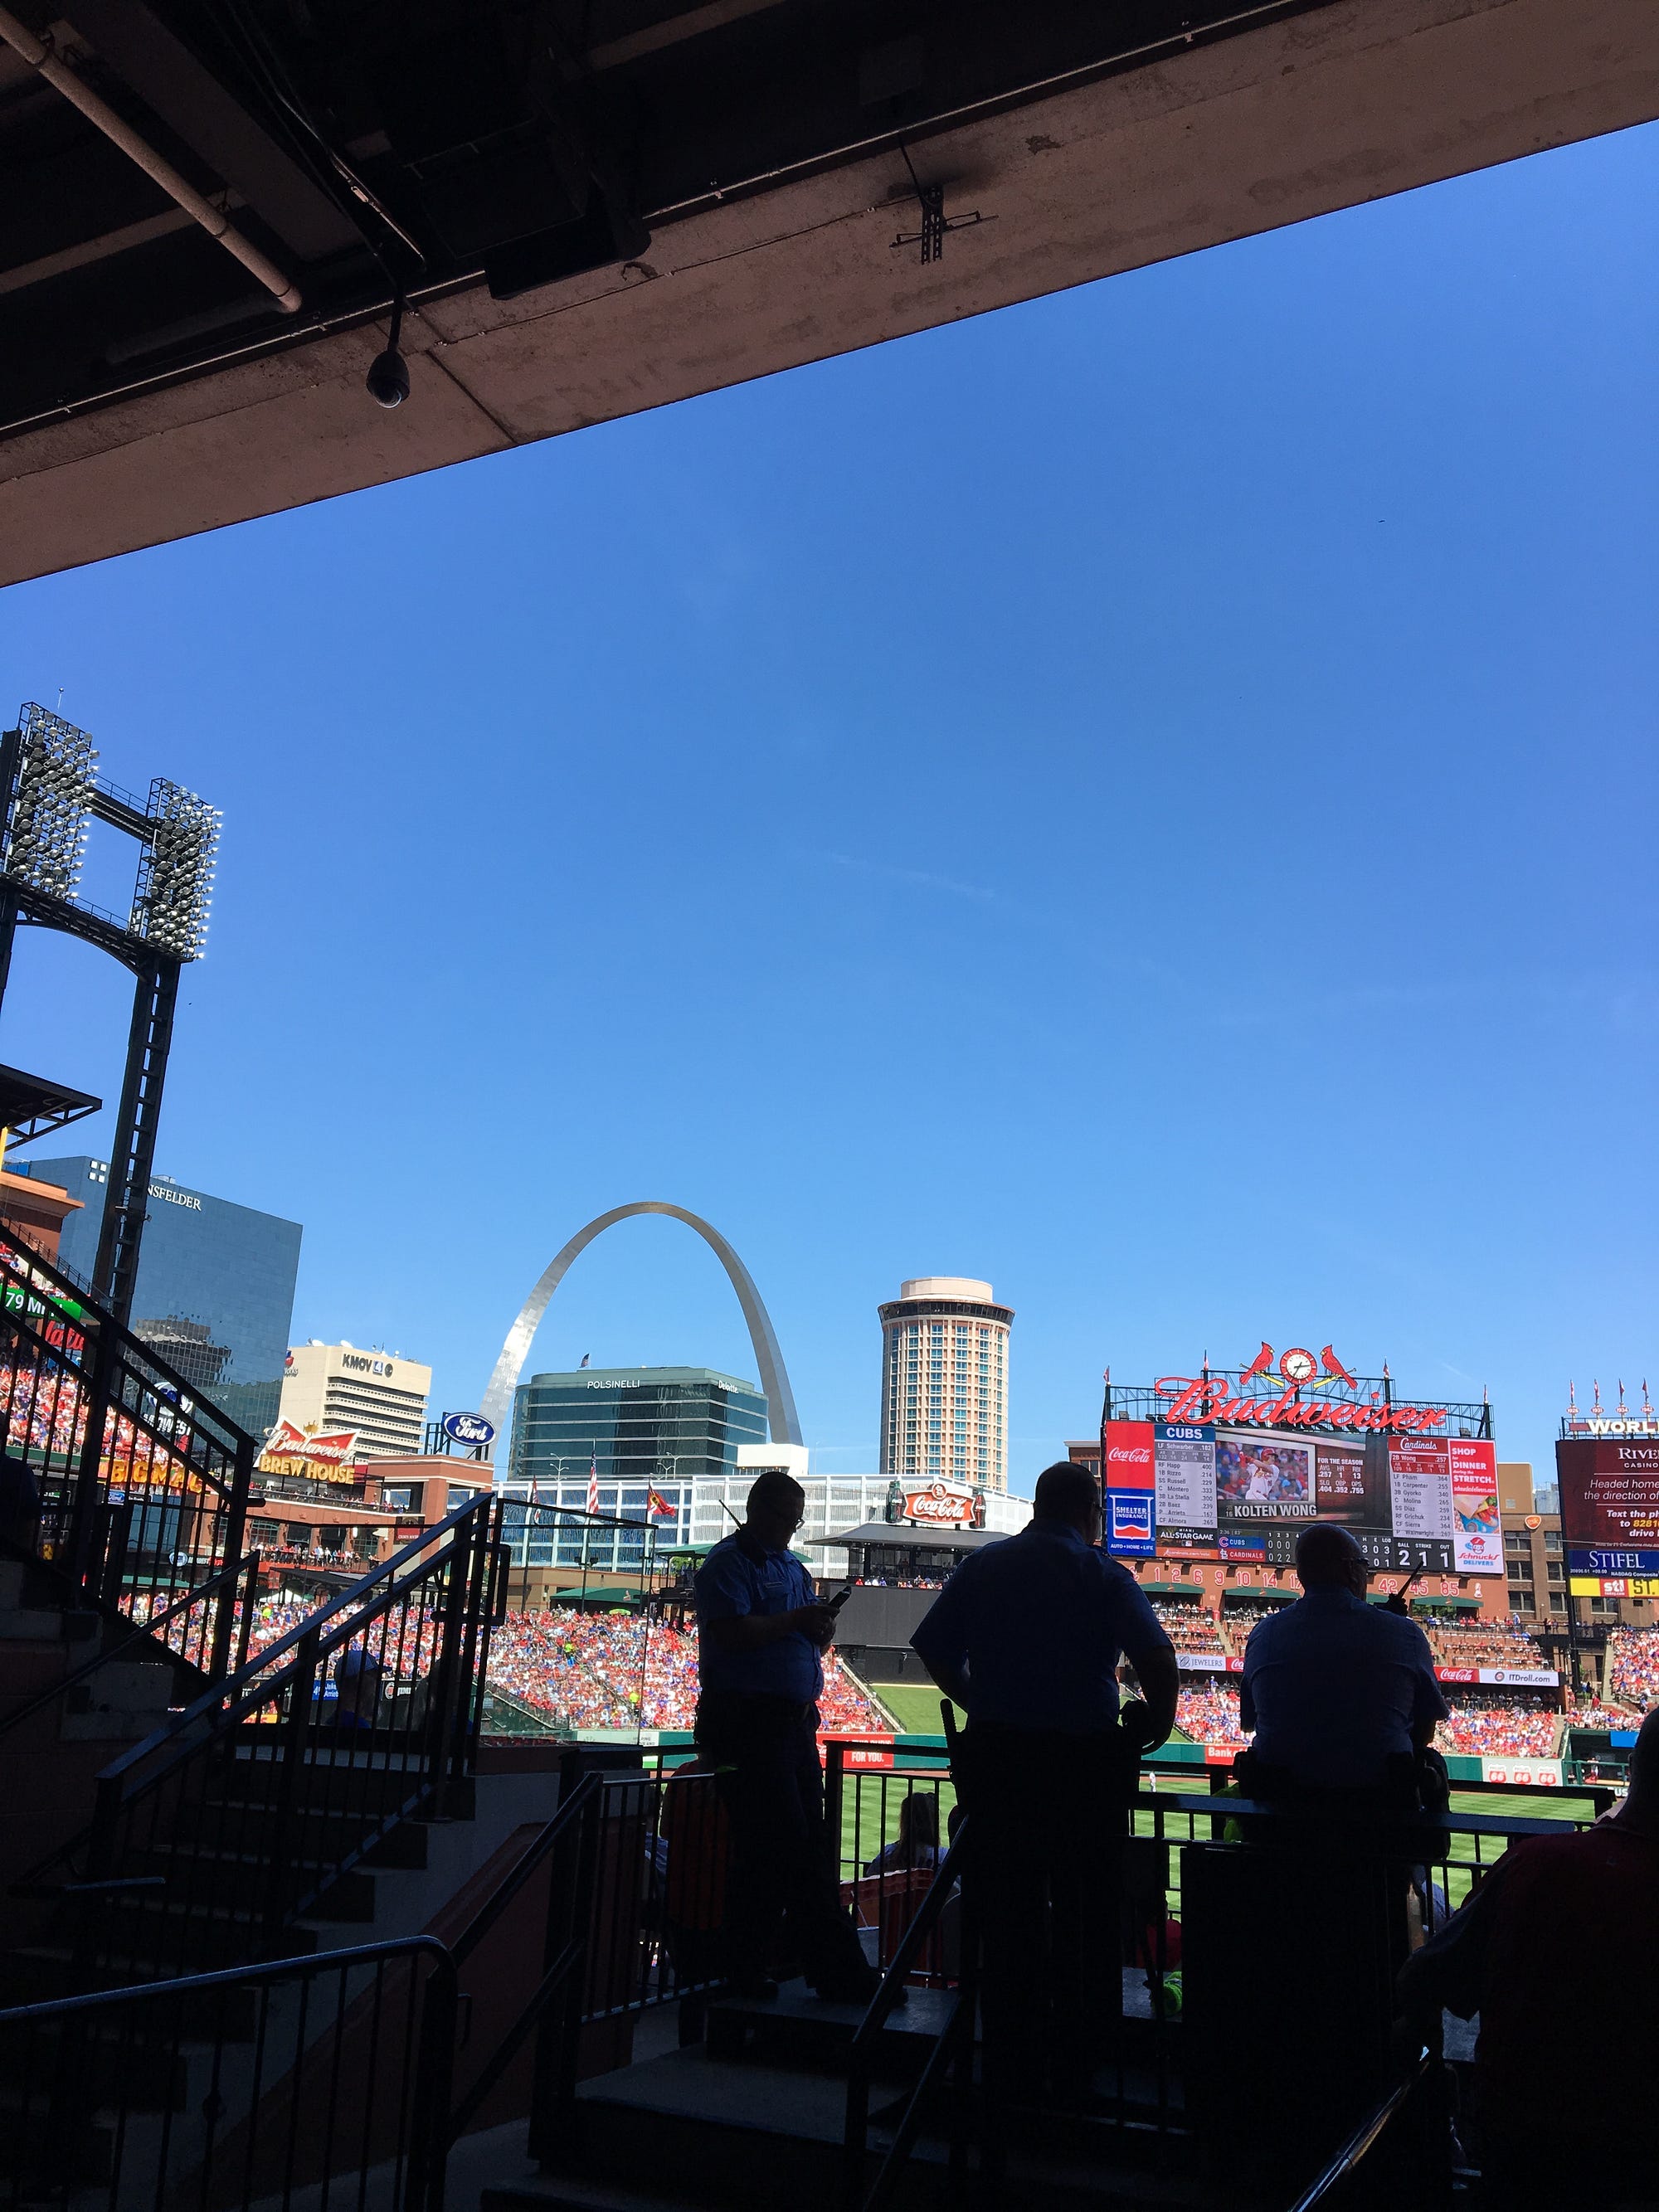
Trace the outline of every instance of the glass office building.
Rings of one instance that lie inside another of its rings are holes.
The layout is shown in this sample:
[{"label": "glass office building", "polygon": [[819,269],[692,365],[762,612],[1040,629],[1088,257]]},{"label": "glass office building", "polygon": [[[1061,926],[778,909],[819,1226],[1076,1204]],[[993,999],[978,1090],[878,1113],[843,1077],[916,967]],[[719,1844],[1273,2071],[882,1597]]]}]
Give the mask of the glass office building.
[{"label": "glass office building", "polygon": [[[276,1419],[289,1337],[301,1235],[301,1224],[156,1176],[151,1181],[132,1310],[132,1328],[222,1410],[261,1440]],[[91,1279],[108,1181],[108,1163],[82,1156],[30,1161],[32,1172],[65,1187],[83,1206],[64,1223],[60,1256],[73,1273]]]},{"label": "glass office building", "polygon": [[766,1397],[750,1382],[702,1368],[663,1367],[533,1375],[515,1394],[512,1444],[503,1487],[507,1493],[505,1534],[518,1565],[619,1568],[638,1565],[646,1549],[643,1530],[586,1530],[574,1524],[526,1535],[522,1501],[533,1494],[539,1503],[583,1512],[587,1507],[590,1468],[597,1474],[599,1514],[645,1523],[652,1490],[673,1513],[652,1516],[659,1552],[690,1542],[693,1484],[733,1473],[739,1446],[767,1441],[768,1413]]}]

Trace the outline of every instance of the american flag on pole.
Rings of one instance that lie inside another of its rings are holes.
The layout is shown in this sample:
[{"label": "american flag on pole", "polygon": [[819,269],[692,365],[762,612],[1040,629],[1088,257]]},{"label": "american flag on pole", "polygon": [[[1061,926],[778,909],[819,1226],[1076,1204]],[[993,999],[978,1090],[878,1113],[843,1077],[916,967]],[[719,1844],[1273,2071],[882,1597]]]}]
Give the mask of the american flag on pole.
[{"label": "american flag on pole", "polygon": [[596,1454],[590,1458],[590,1470],[586,1497],[586,1510],[589,1515],[597,1515],[599,1506],[599,1498],[596,1457]]}]

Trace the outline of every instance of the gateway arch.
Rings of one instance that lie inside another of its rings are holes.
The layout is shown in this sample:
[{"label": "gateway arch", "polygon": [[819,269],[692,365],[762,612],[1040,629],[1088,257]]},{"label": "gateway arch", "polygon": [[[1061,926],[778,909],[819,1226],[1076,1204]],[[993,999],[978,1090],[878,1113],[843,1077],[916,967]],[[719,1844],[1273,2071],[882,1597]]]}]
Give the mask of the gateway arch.
[{"label": "gateway arch", "polygon": [[771,1441],[799,1445],[802,1438],[793,1394],[772,1323],[751,1277],[732,1246],[710,1224],[679,1206],[660,1201],[635,1201],[616,1207],[589,1222],[568,1242],[541,1275],[510,1329],[479,1409],[500,1435],[504,1431],[512,1410],[513,1399],[532,1339],[561,1281],[575,1259],[599,1235],[619,1221],[638,1215],[665,1215],[684,1223],[703,1238],[720,1260],[737,1296],[746,1322],[768,1407]]}]

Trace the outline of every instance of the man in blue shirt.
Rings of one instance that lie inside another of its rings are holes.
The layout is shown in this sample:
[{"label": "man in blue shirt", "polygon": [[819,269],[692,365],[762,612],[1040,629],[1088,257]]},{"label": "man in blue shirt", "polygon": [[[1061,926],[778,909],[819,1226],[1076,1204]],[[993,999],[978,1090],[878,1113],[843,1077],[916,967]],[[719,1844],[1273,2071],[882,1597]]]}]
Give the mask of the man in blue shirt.
[{"label": "man in blue shirt", "polygon": [[701,1677],[696,1738],[704,1762],[714,1769],[732,1837],[726,1928],[732,1982],[739,1995],[776,1995],[769,1971],[783,1915],[788,1911],[808,1982],[824,1997],[866,2002],[878,1984],[840,1895],[835,1844],[827,1830],[817,1736],[823,1652],[833,1636],[835,1613],[817,1599],[812,1578],[787,1547],[804,1516],[805,1493],[789,1476],[774,1469],[760,1475],[749,1492],[744,1524],[709,1552],[695,1579]]},{"label": "man in blue shirt", "polygon": [[1242,1778],[1255,1795],[1408,1808],[1417,1804],[1417,1764],[1448,1709],[1436,1681],[1432,1656],[1423,1631],[1407,1617],[1365,1601],[1370,1571],[1353,1536],[1338,1526],[1311,1524],[1298,1537],[1295,1560],[1304,1595],[1297,1602],[1257,1623],[1246,1646],[1241,1694],[1241,1725],[1256,1734]]},{"label": "man in blue shirt", "polygon": [[[969,1878],[978,1893],[986,1950],[984,2000],[987,2045],[1006,2088],[1015,2094],[1084,2094],[1107,2027],[1121,2009],[1118,1894],[1127,1805],[1140,1752],[1165,1740],[1174,1723],[1179,1674],[1171,1644],[1128,1571],[1098,1548],[1103,1521],[1098,1483],[1086,1467],[1062,1461],[1038,1476],[1029,1527],[966,1558],[911,1638],[936,1683],[968,1712],[955,1763],[959,1792],[970,1816]],[[1126,1654],[1135,1668],[1146,1700],[1119,1720],[1116,1668]]]}]

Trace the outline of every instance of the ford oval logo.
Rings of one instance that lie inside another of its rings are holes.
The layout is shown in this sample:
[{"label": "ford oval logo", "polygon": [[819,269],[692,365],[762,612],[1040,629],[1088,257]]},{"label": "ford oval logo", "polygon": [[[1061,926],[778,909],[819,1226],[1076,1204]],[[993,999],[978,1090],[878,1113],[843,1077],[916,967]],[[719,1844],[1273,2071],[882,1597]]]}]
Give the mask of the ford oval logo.
[{"label": "ford oval logo", "polygon": [[469,1446],[483,1446],[493,1443],[496,1433],[494,1425],[476,1413],[457,1413],[445,1416],[441,1425],[444,1431],[454,1442]]}]

